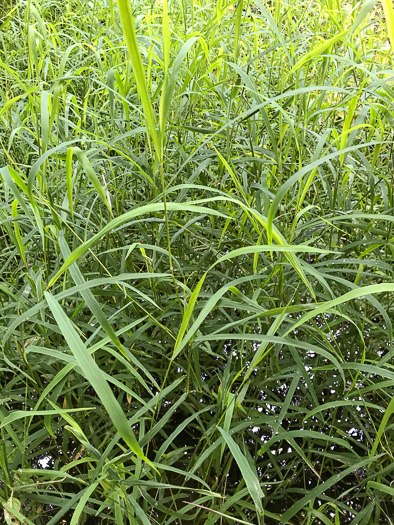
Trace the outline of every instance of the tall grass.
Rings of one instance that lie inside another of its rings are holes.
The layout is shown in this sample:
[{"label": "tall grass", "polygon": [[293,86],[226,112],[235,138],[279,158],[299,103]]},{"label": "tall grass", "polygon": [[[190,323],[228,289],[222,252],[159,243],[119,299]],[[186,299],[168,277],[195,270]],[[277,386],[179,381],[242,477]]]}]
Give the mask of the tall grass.
[{"label": "tall grass", "polygon": [[0,172],[1,314],[0,497],[6,523],[199,524],[393,524],[393,328],[393,112],[392,15],[389,2],[286,1],[214,2],[200,0],[163,2],[29,0],[4,4],[0,13]]}]

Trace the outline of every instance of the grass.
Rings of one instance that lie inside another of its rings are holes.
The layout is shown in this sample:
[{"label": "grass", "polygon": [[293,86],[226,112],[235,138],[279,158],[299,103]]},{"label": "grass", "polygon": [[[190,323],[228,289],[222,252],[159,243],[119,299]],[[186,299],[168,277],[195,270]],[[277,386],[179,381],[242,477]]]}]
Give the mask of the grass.
[{"label": "grass", "polygon": [[393,302],[394,209],[392,16],[390,2],[287,1],[283,2],[164,1],[155,3],[106,0],[9,1],[0,9],[0,266],[1,350],[0,435],[0,497],[6,523],[36,524],[269,524],[318,525],[393,523]]}]

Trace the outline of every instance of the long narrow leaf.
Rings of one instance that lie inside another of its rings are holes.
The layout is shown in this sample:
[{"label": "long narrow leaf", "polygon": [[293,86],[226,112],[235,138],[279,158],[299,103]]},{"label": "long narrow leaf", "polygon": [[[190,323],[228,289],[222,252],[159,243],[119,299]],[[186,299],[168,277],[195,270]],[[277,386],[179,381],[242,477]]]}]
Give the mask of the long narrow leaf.
[{"label": "long narrow leaf", "polygon": [[135,436],[125,415],[108,384],[102,372],[77,334],[70,320],[65,314],[59,304],[53,296],[45,291],[45,298],[60,329],[68,345],[85,376],[96,392],[115,427],[124,440],[133,452],[139,457],[150,464],[150,462],[145,456]]}]

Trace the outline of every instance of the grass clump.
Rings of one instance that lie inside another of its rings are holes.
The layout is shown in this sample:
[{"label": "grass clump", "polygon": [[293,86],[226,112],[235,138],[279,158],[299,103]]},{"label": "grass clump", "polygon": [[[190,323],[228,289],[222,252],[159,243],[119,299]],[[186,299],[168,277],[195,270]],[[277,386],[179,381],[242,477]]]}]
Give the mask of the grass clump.
[{"label": "grass clump", "polygon": [[388,3],[321,2],[166,2],[151,3],[104,0],[30,1],[3,5],[0,24],[0,167],[0,301],[1,315],[0,498],[6,519],[28,524],[85,523],[162,523],[351,524],[392,523],[394,374],[392,368],[393,344],[393,80]]}]

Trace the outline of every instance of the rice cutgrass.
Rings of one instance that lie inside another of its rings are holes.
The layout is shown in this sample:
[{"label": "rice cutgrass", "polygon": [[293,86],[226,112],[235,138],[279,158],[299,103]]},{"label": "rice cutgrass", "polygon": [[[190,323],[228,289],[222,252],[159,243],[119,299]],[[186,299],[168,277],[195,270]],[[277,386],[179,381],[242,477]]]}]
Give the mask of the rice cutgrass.
[{"label": "rice cutgrass", "polygon": [[391,2],[320,1],[191,1],[64,0],[7,0],[0,9],[0,265],[0,368],[0,498],[6,523],[197,524],[393,524],[393,355],[394,253],[393,80],[394,16]]}]

